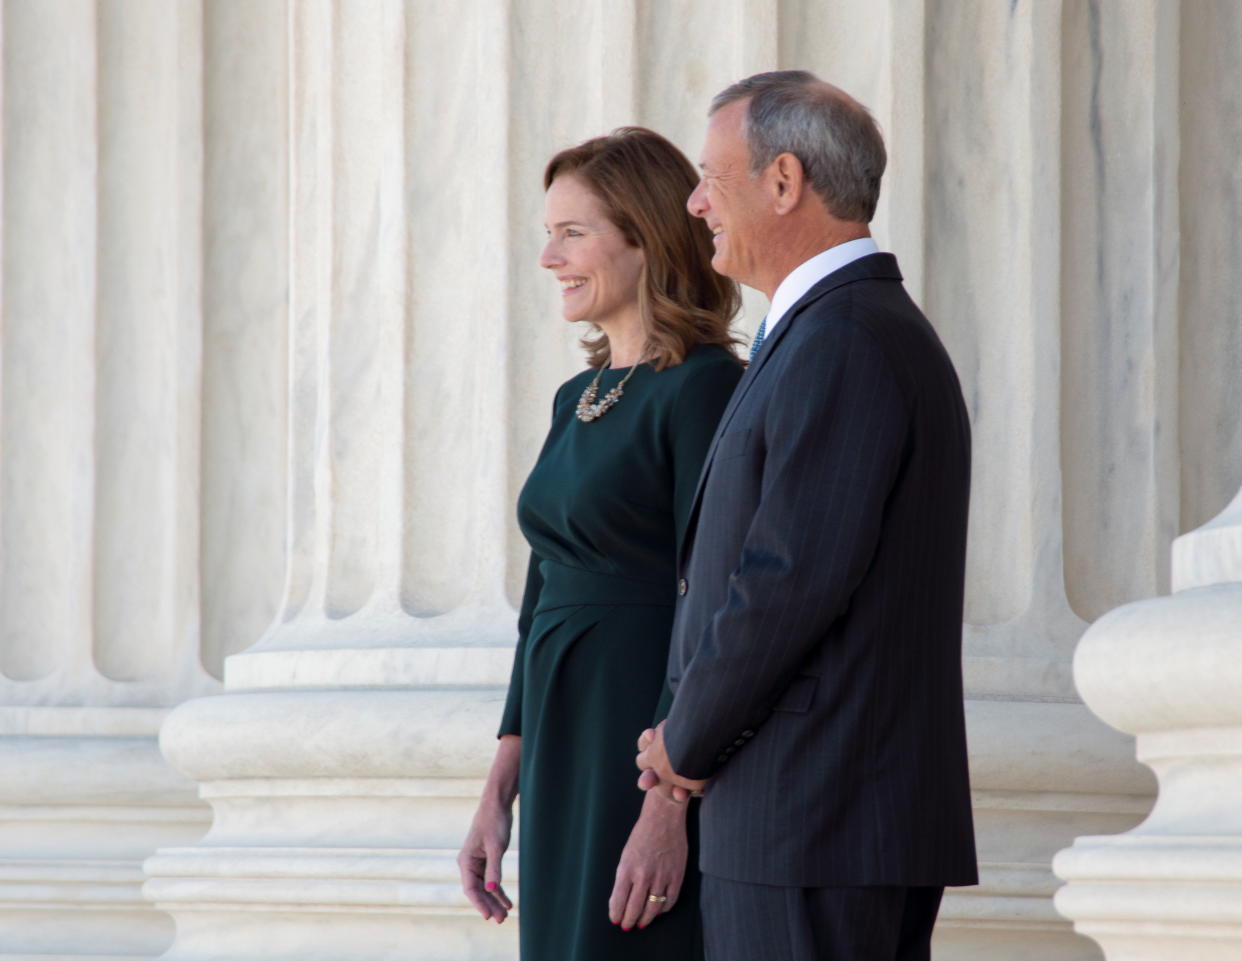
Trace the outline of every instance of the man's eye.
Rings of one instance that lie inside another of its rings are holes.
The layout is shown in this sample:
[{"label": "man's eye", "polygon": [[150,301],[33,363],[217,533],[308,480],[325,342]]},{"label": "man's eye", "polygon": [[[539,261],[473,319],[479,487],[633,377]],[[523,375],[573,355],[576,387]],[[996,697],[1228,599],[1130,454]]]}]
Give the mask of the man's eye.
[{"label": "man's eye", "polygon": [[581,236],[581,232],[577,230],[573,229],[566,229],[566,236],[573,237],[577,237]]}]

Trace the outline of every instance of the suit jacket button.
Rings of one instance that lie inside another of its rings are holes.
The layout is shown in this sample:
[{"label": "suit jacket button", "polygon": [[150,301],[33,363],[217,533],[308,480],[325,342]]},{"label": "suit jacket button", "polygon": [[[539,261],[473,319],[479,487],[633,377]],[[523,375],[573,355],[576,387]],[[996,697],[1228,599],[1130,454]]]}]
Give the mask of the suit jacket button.
[{"label": "suit jacket button", "polygon": [[753,737],[755,732],[751,730],[746,730],[741,733],[744,738],[749,738]]},{"label": "suit jacket button", "polygon": [[734,741],[734,746],[741,746],[745,744],[745,738],[740,738]]},{"label": "suit jacket button", "polygon": [[678,592],[679,596],[686,596],[688,589],[688,584],[686,578],[681,578],[678,582]]},{"label": "suit jacket button", "polygon": [[720,754],[717,758],[717,762],[723,763],[729,759],[729,754]]}]

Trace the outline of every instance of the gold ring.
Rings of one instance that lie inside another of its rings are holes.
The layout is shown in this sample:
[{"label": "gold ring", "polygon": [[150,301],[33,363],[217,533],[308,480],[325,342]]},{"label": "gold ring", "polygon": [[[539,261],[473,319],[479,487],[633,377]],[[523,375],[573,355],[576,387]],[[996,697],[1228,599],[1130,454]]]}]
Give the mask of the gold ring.
[{"label": "gold ring", "polygon": [[701,790],[694,790],[690,792],[690,797],[700,798],[703,797],[704,792]]},{"label": "gold ring", "polygon": [[667,896],[653,894],[649,894],[646,901],[653,903],[663,903],[668,900]]}]

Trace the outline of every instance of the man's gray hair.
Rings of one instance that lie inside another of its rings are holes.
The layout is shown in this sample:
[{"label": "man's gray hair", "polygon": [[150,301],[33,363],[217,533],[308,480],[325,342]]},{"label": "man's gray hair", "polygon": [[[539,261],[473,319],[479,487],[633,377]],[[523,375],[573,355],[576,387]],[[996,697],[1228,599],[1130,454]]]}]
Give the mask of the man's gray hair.
[{"label": "man's gray hair", "polygon": [[719,93],[712,101],[709,116],[732,102],[749,99],[744,128],[750,155],[750,174],[757,175],[782,153],[790,153],[800,161],[806,180],[835,218],[853,222],[871,222],[879,197],[881,178],[886,166],[886,154],[880,128],[865,107],[803,69],[759,73],[736,83]]}]

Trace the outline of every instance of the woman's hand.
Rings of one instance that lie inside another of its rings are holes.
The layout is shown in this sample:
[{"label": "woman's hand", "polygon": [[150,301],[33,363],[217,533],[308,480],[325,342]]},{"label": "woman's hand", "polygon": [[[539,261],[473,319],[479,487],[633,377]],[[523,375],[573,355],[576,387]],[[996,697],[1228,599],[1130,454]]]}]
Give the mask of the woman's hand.
[{"label": "woman's hand", "polygon": [[[685,824],[686,805],[671,802],[652,790],[645,795],[642,811],[621,854],[609,907],[610,920],[627,931],[635,927],[644,928],[660,914],[671,909],[677,901],[684,877],[688,852]],[[648,901],[648,895],[661,896],[667,899],[660,902]]]},{"label": "woman's hand", "polygon": [[709,781],[683,778],[673,770],[664,745],[663,732],[665,721],[661,721],[655,728],[645,730],[637,740],[638,754],[635,762],[641,772],[637,784],[640,789],[647,792],[655,791],[667,799],[679,803],[685,803],[690,797],[701,796]]},{"label": "woman's hand", "polygon": [[485,920],[504,921],[514,906],[501,885],[501,861],[510,841],[513,817],[512,810],[517,791],[521,752],[521,737],[516,735],[504,735],[500,739],[495,757],[483,790],[482,798],[457,859],[463,891]]},{"label": "woman's hand", "polygon": [[498,924],[504,921],[513,905],[501,885],[501,861],[509,844],[512,825],[512,807],[484,799],[476,812],[462,848],[457,857],[463,891],[485,920],[495,919]]}]

